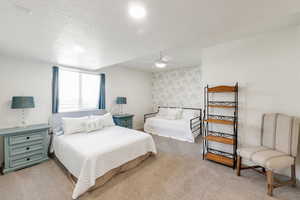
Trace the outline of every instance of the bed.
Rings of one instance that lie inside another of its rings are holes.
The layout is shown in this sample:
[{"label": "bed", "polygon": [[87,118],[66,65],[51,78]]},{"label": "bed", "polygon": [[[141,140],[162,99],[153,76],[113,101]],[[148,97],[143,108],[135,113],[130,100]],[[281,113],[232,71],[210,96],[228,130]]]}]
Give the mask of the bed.
[{"label": "bed", "polygon": [[[158,111],[154,113],[145,114],[144,122],[145,121],[144,127],[144,131],[152,134],[175,139],[194,143],[196,138],[201,132],[202,128],[201,109],[195,108],[189,108],[167,107],[158,107]],[[163,112],[173,112],[174,109],[180,111],[180,115],[171,119],[159,113]]]},{"label": "bed", "polygon": [[111,126],[89,133],[78,133],[70,135],[54,135],[53,140],[53,148],[56,158],[64,167],[67,171],[70,178],[74,184],[74,188],[72,198],[75,199],[97,185],[102,185],[114,175],[134,167],[144,160],[152,154],[156,154],[156,148],[152,137],[148,134],[138,131],[117,126]]}]

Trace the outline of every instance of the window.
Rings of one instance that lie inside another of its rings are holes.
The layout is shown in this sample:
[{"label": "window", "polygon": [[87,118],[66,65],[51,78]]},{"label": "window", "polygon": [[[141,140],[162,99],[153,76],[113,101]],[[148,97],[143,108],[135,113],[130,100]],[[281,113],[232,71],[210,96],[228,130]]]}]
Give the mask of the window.
[{"label": "window", "polygon": [[71,71],[63,69],[61,69],[59,75],[59,112],[63,112],[76,111],[85,110],[98,109],[100,80],[100,76],[98,75],[84,73],[75,71]]}]

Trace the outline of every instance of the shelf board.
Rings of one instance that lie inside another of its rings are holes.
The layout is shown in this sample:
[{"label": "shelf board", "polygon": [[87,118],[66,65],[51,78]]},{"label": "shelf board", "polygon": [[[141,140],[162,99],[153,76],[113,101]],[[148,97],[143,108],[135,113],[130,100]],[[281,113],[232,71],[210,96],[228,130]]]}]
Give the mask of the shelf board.
[{"label": "shelf board", "polygon": [[234,165],[234,160],[231,158],[226,157],[221,155],[219,155],[212,153],[207,153],[206,152],[205,157],[207,160],[211,160],[216,162],[221,163],[228,166],[233,167]]},{"label": "shelf board", "polygon": [[208,107],[215,108],[235,108],[235,106],[227,105],[208,105]]},{"label": "shelf board", "polygon": [[234,125],[234,122],[233,121],[225,120],[213,119],[209,119],[207,120],[203,120],[206,122],[210,123],[214,123],[228,125]]},{"label": "shelf board", "polygon": [[231,145],[235,144],[235,140],[232,138],[228,138],[217,136],[209,135],[204,138],[207,140],[208,140],[221,143],[225,144],[229,144]]},{"label": "shelf board", "polygon": [[221,93],[232,92],[236,92],[236,87],[234,86],[226,86],[222,85],[224,86],[218,86],[209,88],[206,90],[210,93]]}]

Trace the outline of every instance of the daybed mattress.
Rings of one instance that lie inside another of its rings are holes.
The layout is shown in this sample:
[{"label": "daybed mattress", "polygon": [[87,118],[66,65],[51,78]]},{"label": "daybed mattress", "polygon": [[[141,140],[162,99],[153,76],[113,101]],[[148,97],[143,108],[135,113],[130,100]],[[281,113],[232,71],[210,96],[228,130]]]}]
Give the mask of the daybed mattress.
[{"label": "daybed mattress", "polygon": [[153,140],[151,136],[142,132],[124,128],[117,126],[103,128],[102,130],[90,133],[81,133],[69,135],[56,136],[53,143],[54,151],[56,156],[59,160],[73,176],[75,176],[78,180],[75,186],[72,197],[73,199],[77,198],[95,184],[96,179],[102,176],[107,172],[141,156],[146,154],[149,152],[156,153],[156,148]]},{"label": "daybed mattress", "polygon": [[145,124],[144,127],[144,131],[152,134],[161,136],[168,137],[179,140],[191,142],[193,143],[194,142],[197,135],[193,135],[193,134],[190,128],[190,121],[184,120],[169,120],[158,117],[152,117],[147,119]]}]

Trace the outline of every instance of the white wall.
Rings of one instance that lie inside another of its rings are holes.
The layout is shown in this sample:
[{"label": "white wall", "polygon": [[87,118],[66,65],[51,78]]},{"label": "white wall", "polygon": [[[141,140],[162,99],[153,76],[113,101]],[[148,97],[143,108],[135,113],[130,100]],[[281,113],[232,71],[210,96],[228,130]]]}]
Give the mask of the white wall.
[{"label": "white wall", "polygon": [[[44,63],[34,62],[28,62],[30,61],[12,59],[10,58],[0,57],[0,89],[1,93],[0,98],[0,128],[13,127],[20,125],[21,115],[21,110],[14,110],[10,109],[11,100],[12,96],[27,96],[34,96],[35,100],[35,104],[36,108],[28,110],[26,110],[27,122],[29,124],[44,123],[48,123],[48,120],[51,113],[51,92],[52,70],[50,66]],[[0,138],[0,163],[3,159],[3,149],[2,145],[4,139]]]},{"label": "white wall", "polygon": [[144,114],[148,113],[152,111],[151,82],[151,73],[134,70],[128,68],[120,67],[112,67],[110,68],[106,68],[100,71],[101,72],[106,74],[106,104],[108,110],[114,113],[118,112],[118,108],[119,108],[116,104],[116,97],[121,96],[127,97],[127,104],[123,107],[125,113],[135,114],[133,124],[135,129],[139,129],[143,128]]},{"label": "white wall", "polygon": [[191,107],[200,108],[201,104],[203,100],[202,96],[201,73],[201,67],[189,67],[187,68],[182,68],[168,71],[156,72],[152,73],[152,89],[153,107],[156,111],[157,106],[164,106],[187,107]]},{"label": "white wall", "polygon": [[[300,70],[300,29],[296,27],[275,32],[262,34],[257,36],[241,40],[229,42],[212,47],[203,50],[202,55],[202,75],[204,84],[211,83],[228,83],[239,82],[240,88],[239,101],[239,142],[243,144],[254,145],[259,144],[259,139],[261,120],[262,114],[266,112],[279,112],[300,117],[300,94],[299,90]],[[300,178],[300,154],[297,165],[298,179]]]},{"label": "white wall", "polygon": [[[0,57],[0,120],[0,128],[14,127],[20,124],[21,111],[10,109],[11,100],[12,96],[22,95],[34,96],[36,105],[36,108],[32,109],[26,111],[27,119],[27,124],[48,123],[51,114],[52,96],[52,64],[21,60],[5,57]],[[128,103],[125,107],[126,112],[135,114],[134,123],[134,128],[143,128],[143,115],[151,110],[152,103],[151,96],[151,73],[141,72],[125,68],[108,68],[101,71],[106,72],[106,97],[107,107],[109,110],[114,109],[114,101],[117,96],[126,96],[128,99]],[[3,140],[0,136],[0,164],[3,160]]]}]

